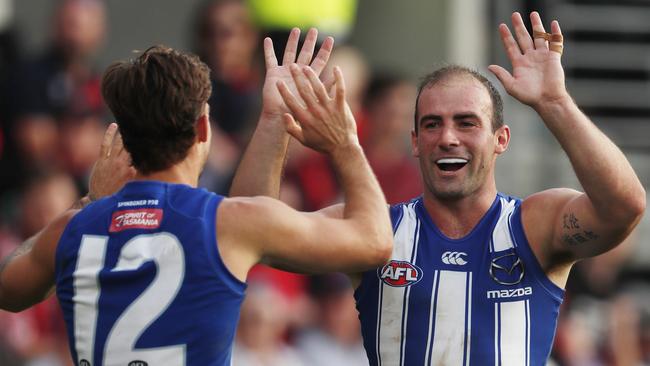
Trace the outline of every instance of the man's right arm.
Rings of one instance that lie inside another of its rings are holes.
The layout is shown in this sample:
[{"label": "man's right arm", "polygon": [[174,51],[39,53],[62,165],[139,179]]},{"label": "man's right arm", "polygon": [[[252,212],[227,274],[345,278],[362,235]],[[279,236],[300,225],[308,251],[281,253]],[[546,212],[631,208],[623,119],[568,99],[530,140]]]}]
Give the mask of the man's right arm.
[{"label": "man's right arm", "polygon": [[278,87],[292,115],[286,113],[283,117],[288,132],[303,144],[324,153],[329,157],[340,180],[345,198],[342,218],[333,218],[319,212],[309,213],[295,211],[280,201],[263,197],[228,199],[221,204],[217,222],[218,239],[221,253],[225,263],[240,279],[244,279],[249,268],[260,259],[288,269],[306,273],[337,271],[356,272],[379,266],[387,260],[392,250],[392,235],[386,200],[359,144],[354,119],[345,100],[345,89],[341,72],[335,68],[336,82],[333,95],[328,95],[324,86],[311,69],[294,66],[290,69],[305,107],[291,92],[285,84],[280,83]]},{"label": "man's right arm", "polygon": [[312,58],[318,34],[315,28],[308,32],[303,46],[298,54],[297,50],[300,32],[296,27],[289,35],[281,66],[278,64],[271,39],[267,37],[264,41],[264,53],[267,72],[263,90],[263,107],[257,127],[238,167],[230,191],[230,196],[254,196],[261,195],[278,198],[280,189],[280,182],[290,136],[286,131],[281,116],[288,111],[277,89],[276,83],[283,80],[289,87],[295,90],[289,68],[291,64],[304,65],[309,65],[318,76],[322,72],[329,58],[334,42],[331,37],[326,38],[316,57]]}]

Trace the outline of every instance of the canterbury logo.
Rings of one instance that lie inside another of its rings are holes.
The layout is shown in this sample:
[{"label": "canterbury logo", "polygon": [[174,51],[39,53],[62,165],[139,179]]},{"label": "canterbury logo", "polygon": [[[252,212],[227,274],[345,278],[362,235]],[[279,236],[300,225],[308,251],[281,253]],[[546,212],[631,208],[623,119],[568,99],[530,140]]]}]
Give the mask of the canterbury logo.
[{"label": "canterbury logo", "polygon": [[441,258],[442,262],[446,264],[457,265],[464,265],[468,263],[463,257],[463,256],[467,256],[467,254],[463,252],[452,252],[448,251],[443,253]]}]

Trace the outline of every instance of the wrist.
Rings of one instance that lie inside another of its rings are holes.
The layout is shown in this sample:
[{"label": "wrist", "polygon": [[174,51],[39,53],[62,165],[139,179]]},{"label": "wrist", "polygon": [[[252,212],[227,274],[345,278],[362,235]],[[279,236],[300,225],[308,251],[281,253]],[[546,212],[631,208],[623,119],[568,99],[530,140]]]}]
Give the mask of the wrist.
[{"label": "wrist", "polygon": [[566,92],[552,98],[540,98],[539,102],[538,102],[530,106],[541,116],[550,113],[556,113],[560,111],[565,110],[572,106],[575,106],[575,103],[571,96]]},{"label": "wrist", "polygon": [[356,135],[353,135],[348,138],[348,141],[340,144],[335,145],[332,149],[326,152],[329,157],[334,161],[348,159],[352,155],[358,154],[363,152]]}]

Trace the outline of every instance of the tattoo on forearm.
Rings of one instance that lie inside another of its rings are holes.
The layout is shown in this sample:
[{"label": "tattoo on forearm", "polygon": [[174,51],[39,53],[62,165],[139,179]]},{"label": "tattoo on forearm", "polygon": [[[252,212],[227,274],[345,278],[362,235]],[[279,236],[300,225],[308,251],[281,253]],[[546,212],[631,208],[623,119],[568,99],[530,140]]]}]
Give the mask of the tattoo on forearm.
[{"label": "tattoo on forearm", "polygon": [[562,237],[562,241],[568,245],[573,246],[587,243],[598,239],[600,236],[593,231],[587,229],[580,226],[578,218],[573,213],[569,213],[563,215],[563,229],[565,230],[565,234]]},{"label": "tattoo on forearm", "polygon": [[33,247],[36,241],[34,237],[28,239],[24,242],[18,247],[9,255],[0,262],[0,276],[5,268],[13,259],[26,253],[30,251]]}]

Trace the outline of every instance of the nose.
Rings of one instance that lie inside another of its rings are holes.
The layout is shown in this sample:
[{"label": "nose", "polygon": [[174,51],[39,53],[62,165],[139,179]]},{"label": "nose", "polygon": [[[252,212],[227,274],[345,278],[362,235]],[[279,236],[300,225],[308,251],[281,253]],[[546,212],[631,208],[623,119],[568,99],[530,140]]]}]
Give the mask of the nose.
[{"label": "nose", "polygon": [[438,142],[440,149],[447,150],[451,148],[459,146],[460,142],[458,138],[456,129],[452,126],[447,125],[445,124],[440,131],[440,137]]}]

